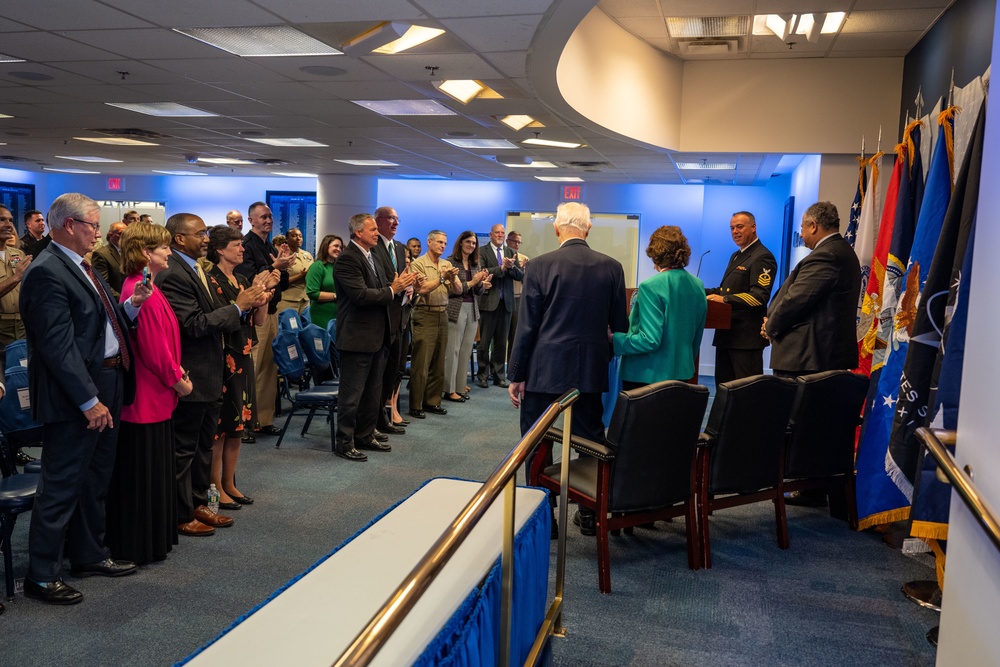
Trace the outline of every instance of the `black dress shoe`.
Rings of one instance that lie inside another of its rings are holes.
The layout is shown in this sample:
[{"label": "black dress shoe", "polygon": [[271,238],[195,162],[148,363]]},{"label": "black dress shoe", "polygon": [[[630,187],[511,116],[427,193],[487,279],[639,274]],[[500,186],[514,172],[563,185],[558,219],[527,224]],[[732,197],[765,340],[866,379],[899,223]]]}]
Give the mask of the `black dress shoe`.
[{"label": "black dress shoe", "polygon": [[402,419],[398,422],[392,422],[394,426],[399,427],[403,427],[407,426],[411,424],[411,421],[406,419]]},{"label": "black dress shoe", "polygon": [[458,403],[462,403],[466,401],[466,399],[460,395],[457,394],[453,397],[452,395],[446,393],[442,395],[442,399]]},{"label": "black dress shoe", "polygon": [[232,499],[237,503],[241,505],[248,505],[253,504],[254,501],[253,498],[245,495],[241,496],[236,496],[232,494],[229,494]]},{"label": "black dress shoe", "polygon": [[72,565],[71,570],[72,575],[76,577],[100,576],[113,577],[125,576],[133,573],[137,571],[137,565],[130,561],[107,558],[100,562],[87,565]]},{"label": "black dress shoe", "polygon": [[239,503],[235,502],[223,502],[219,501],[219,508],[225,510],[239,510],[243,507]]},{"label": "black dress shoe", "polygon": [[241,442],[247,444],[252,444],[256,442],[256,438],[250,430],[246,430],[241,438]]},{"label": "black dress shoe", "polygon": [[505,379],[499,379],[494,382],[494,385],[503,388],[508,388],[510,385],[509,381]]},{"label": "black dress shoe", "polygon": [[373,432],[372,436],[376,441],[381,442],[387,442],[389,438],[386,434],[379,431],[376,428]]},{"label": "black dress shoe", "polygon": [[334,451],[334,455],[351,461],[363,462],[367,461],[367,456],[353,447],[349,449],[338,449]]},{"label": "black dress shoe", "polygon": [[372,451],[387,452],[391,452],[391,447],[389,444],[380,442],[374,438],[366,442],[356,442],[355,445],[356,449],[362,449]]},{"label": "black dress shoe", "polygon": [[426,416],[424,410],[410,410],[408,414],[413,417],[417,419],[425,419]]},{"label": "black dress shoe", "polygon": [[489,386],[488,382],[484,379],[479,379],[477,385],[481,388],[488,388]]},{"label": "black dress shoe", "polygon": [[574,514],[573,519],[573,523],[578,526],[582,535],[587,536],[596,536],[596,519],[594,514],[589,512],[585,513],[578,509]]},{"label": "black dress shoe", "polygon": [[29,463],[36,461],[37,459],[25,453],[22,449],[18,448],[15,453],[14,457],[15,461],[15,464],[22,467]]},{"label": "black dress shoe", "polygon": [[405,429],[403,428],[392,425],[387,426],[379,427],[379,431],[386,434],[391,435],[405,435],[406,433]]},{"label": "black dress shoe", "polygon": [[273,425],[269,425],[267,426],[261,427],[255,430],[255,433],[263,435],[272,436],[281,436],[282,431]]},{"label": "black dress shoe", "polygon": [[25,597],[39,600],[48,604],[67,605],[78,603],[83,600],[83,594],[75,589],[60,581],[37,583],[25,577],[23,590]]},{"label": "black dress shoe", "polygon": [[471,396],[469,393],[462,393],[464,394],[460,394],[462,398],[466,400],[466,401],[470,400]]},{"label": "black dress shoe", "polygon": [[443,408],[439,406],[435,406],[431,405],[432,406],[425,406],[425,412],[428,412],[432,414],[443,415],[449,414],[448,413],[447,409]]}]

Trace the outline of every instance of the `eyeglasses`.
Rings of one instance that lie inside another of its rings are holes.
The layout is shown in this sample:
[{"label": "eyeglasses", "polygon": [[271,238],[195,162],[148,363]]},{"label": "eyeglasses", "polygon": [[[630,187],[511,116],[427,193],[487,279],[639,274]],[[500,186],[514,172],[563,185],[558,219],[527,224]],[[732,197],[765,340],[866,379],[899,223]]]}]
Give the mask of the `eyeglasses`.
[{"label": "eyeglasses", "polygon": [[81,220],[74,217],[70,217],[72,221],[79,223],[89,226],[95,234],[100,232],[100,223],[94,223]]},{"label": "eyeglasses", "polygon": [[401,219],[397,216],[386,216],[382,215],[384,216],[377,216],[376,220],[377,219],[396,220],[398,223]]},{"label": "eyeglasses", "polygon": [[209,231],[207,230],[203,230],[195,232],[183,232],[179,234],[187,236],[199,236],[203,238],[209,237]]},{"label": "eyeglasses", "polygon": [[507,243],[511,245],[519,245],[521,244],[521,240],[517,239],[513,239],[507,238]]}]

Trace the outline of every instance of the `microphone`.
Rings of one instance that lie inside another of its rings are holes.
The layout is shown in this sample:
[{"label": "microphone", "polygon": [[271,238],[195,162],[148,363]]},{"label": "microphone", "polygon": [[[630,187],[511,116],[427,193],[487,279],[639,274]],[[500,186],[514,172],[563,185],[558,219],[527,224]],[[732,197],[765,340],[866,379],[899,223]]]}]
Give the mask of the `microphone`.
[{"label": "microphone", "polygon": [[707,250],[700,256],[699,261],[698,267],[696,273],[696,277],[700,277],[700,271],[704,257],[711,252],[710,248],[709,250]]}]

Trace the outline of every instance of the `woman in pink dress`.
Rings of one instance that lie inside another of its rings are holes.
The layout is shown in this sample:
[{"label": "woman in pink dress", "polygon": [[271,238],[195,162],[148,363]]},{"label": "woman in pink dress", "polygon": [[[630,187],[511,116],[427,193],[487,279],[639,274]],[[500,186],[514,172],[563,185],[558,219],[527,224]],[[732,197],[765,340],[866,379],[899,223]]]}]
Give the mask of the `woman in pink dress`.
[{"label": "woman in pink dress", "polygon": [[[179,397],[191,393],[192,384],[180,363],[179,326],[173,311],[160,290],[155,287],[139,312],[137,326],[130,331],[136,380],[136,396],[134,402],[122,409],[115,467],[107,499],[107,542],[114,558],[129,560],[141,564],[164,559],[177,540],[174,440],[171,417]],[[148,268],[150,284],[157,274],[165,269],[170,255],[170,235],[163,226],[155,224],[133,224],[128,227],[120,239],[123,269],[126,276],[121,293],[121,301],[131,298],[137,283],[144,280],[144,269]]]}]

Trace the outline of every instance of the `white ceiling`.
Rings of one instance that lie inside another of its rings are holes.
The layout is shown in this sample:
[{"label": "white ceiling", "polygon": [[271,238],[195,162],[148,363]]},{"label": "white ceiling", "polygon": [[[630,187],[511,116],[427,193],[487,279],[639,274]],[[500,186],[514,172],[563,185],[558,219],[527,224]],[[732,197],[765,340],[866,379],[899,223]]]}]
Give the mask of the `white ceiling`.
[{"label": "white ceiling", "polygon": [[[590,182],[678,183],[705,175],[676,170],[677,162],[734,162],[737,169],[712,174],[713,180],[743,184],[760,183],[770,177],[781,157],[762,154],[702,155],[656,152],[614,139],[556,116],[534,98],[525,68],[534,35],[543,21],[559,21],[558,0],[372,0],[361,2],[314,0],[6,0],[0,6],[0,53],[28,61],[0,64],[0,112],[14,117],[0,120],[0,166],[38,171],[44,168],[86,168],[114,175],[150,174],[152,170],[187,170],[220,175],[267,175],[276,170],[332,174],[376,174],[380,177],[441,177],[459,180],[530,180],[536,175],[580,176]],[[824,35],[815,46],[802,39],[790,48],[774,36],[744,36],[741,49],[725,58],[850,57],[903,57],[953,0],[812,0],[811,11],[847,11],[847,19],[838,35]],[[249,26],[288,24],[334,47],[383,20],[413,21],[448,31],[442,37],[401,55],[241,58],[174,32],[172,28]],[[727,16],[802,10],[801,0],[602,0],[598,6],[628,30],[660,50],[685,58],[666,31],[666,16]],[[440,141],[449,135],[522,141],[535,131],[548,139],[581,142],[587,146],[573,150],[524,147],[502,153],[558,163],[560,169],[513,169],[494,162],[495,150],[463,150]],[[349,102],[353,99],[417,99],[434,98],[456,111],[454,116],[383,117]],[[475,100],[464,106],[435,91],[427,67],[437,67],[435,78],[479,79],[502,94],[505,99]],[[219,115],[201,118],[157,118],[107,106],[105,102],[166,102],[178,102]],[[115,147],[74,140],[76,136],[102,136],[97,130],[134,130],[163,134],[156,147]],[[324,148],[274,148],[248,141],[247,136],[302,137],[328,145]],[[213,166],[188,162],[197,156],[286,161],[286,166]],[[546,127],[515,132],[495,119],[511,113],[532,115]],[[396,168],[352,167],[335,159],[384,159],[400,164]],[[124,162],[93,165],[61,159],[57,155],[104,156]],[[332,76],[308,72],[311,65],[337,68]]]}]

